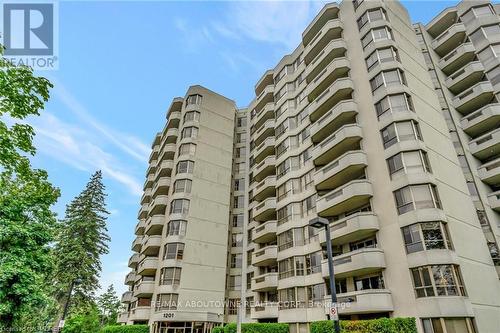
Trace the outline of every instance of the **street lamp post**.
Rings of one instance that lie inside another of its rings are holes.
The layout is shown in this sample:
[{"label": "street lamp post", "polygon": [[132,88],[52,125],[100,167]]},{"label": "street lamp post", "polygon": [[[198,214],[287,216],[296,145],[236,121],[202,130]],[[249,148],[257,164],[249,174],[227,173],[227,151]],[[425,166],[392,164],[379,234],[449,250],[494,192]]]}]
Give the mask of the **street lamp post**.
[{"label": "street lamp post", "polygon": [[337,300],[333,260],[331,240],[329,221],[325,218],[317,217],[309,221],[309,225],[319,229],[324,228],[326,236],[327,258],[328,262],[329,274],[329,279],[331,294],[331,303],[330,315],[333,322],[334,332],[336,333],[340,333],[340,326],[338,317]]}]

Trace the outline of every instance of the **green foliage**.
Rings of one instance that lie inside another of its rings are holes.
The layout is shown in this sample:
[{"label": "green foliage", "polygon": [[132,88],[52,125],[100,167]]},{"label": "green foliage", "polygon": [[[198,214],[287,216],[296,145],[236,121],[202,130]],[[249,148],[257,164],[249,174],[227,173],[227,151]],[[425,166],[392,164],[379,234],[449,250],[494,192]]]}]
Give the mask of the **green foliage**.
[{"label": "green foliage", "polygon": [[101,295],[97,298],[97,305],[99,309],[100,313],[101,321],[100,319],[101,325],[115,324],[117,319],[119,309],[121,304],[119,299],[114,289],[114,287],[112,284],[107,288],[106,292]]},{"label": "green foliage", "polygon": [[94,308],[87,313],[76,313],[72,315],[66,320],[62,333],[97,333],[100,327],[98,311]]},{"label": "green foliage", "polygon": [[[289,333],[289,325],[284,323],[242,323],[242,333]],[[229,324],[225,325],[223,329],[224,333],[236,333],[237,330],[237,326],[234,322]],[[212,333],[213,333],[216,328],[212,329]]]},{"label": "green foliage", "polygon": [[61,293],[56,296],[61,303],[65,302],[67,291],[71,282],[78,281],[74,287],[74,295],[71,299],[72,304],[78,307],[83,306],[87,303],[92,303],[95,291],[99,288],[98,278],[101,271],[101,265],[100,256],[109,252],[107,243],[111,240],[107,234],[106,222],[108,213],[106,209],[105,199],[106,197],[105,188],[102,182],[102,173],[98,170],[91,178],[86,187],[66,208],[65,218],[59,224],[57,239],[54,252],[57,259],[56,266],[56,282]]},{"label": "green foliage", "polygon": [[223,333],[224,331],[224,327],[222,326],[215,326],[217,327],[213,327],[211,333]]},{"label": "green foliage", "polygon": [[[340,320],[341,328],[341,332],[350,333],[417,333],[415,318],[379,318],[381,319],[366,320],[352,321]],[[326,320],[324,321],[319,321],[311,323],[310,328],[310,333],[329,333],[333,332],[333,326],[332,321]]]},{"label": "green foliage", "polygon": [[149,326],[147,325],[123,325],[119,326],[115,325],[116,326],[106,326],[102,328],[99,332],[100,333],[149,333]]}]

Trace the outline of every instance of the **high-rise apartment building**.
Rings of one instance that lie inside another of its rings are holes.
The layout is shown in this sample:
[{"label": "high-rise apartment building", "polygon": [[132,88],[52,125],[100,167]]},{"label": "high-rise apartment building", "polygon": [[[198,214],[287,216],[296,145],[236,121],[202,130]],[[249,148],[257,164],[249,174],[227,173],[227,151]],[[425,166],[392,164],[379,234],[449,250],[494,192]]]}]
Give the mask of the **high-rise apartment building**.
[{"label": "high-rise apartment building", "polygon": [[120,323],[149,323],[155,333],[207,333],[213,326],[223,322],[235,322],[238,312],[244,322],[289,322],[291,333],[308,333],[310,321],[328,319],[329,280],[324,231],[308,226],[310,220],[320,215],[330,221],[340,319],[361,319],[381,317],[416,317],[420,333],[492,333],[500,331],[500,259],[498,251],[500,236],[500,7],[483,1],[463,2],[442,12],[427,25],[412,24],[404,7],[396,1],[360,0],[326,5],[303,32],[301,44],[255,84],[255,98],[246,109],[238,110],[232,101],[200,86],[191,87],[184,98],[175,98],[168,112],[167,125],[154,141],[132,249],[136,252],[128,262],[132,270],[125,279],[131,289],[122,296],[128,310],[120,315]]}]

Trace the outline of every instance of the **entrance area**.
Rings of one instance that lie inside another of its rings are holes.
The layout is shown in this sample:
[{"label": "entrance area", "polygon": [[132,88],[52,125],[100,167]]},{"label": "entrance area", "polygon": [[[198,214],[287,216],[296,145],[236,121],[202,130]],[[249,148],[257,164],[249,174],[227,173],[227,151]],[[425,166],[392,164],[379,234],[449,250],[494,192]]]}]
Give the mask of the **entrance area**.
[{"label": "entrance area", "polygon": [[217,325],[217,323],[209,322],[154,322],[154,328],[153,332],[156,333],[210,333],[213,327]]}]

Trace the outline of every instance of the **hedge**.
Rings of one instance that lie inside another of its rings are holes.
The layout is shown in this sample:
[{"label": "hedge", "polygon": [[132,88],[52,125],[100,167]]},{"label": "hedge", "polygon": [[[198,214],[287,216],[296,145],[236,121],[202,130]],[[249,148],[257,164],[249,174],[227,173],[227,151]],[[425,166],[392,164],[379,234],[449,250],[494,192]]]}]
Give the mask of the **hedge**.
[{"label": "hedge", "polygon": [[[341,332],[350,333],[417,333],[416,323],[415,318],[382,318],[378,319],[353,321],[343,320],[340,321],[341,327]],[[332,333],[333,331],[332,321],[328,320],[313,322],[310,325],[310,333]]]},{"label": "hedge", "polygon": [[111,326],[106,326],[102,328],[99,332],[100,333],[149,333],[149,326],[147,325],[115,325]]},{"label": "hedge", "polygon": [[[416,323],[415,318],[381,318],[370,320],[357,320],[353,321],[345,320],[340,321],[342,333],[417,333]],[[242,333],[289,333],[289,326],[285,323],[242,323]],[[328,320],[318,321],[310,323],[310,333],[333,333],[332,321]],[[223,327],[219,326],[213,328],[211,333],[236,333],[237,329],[236,324],[232,323]]]}]

